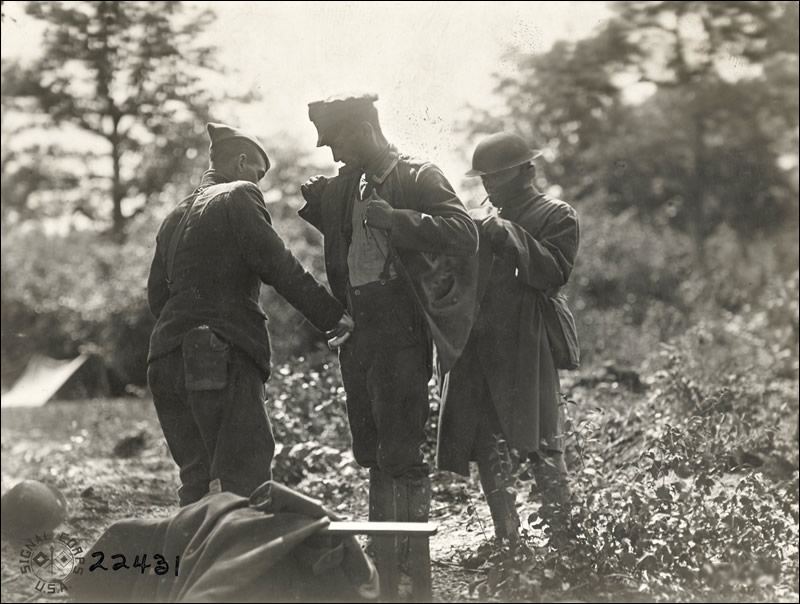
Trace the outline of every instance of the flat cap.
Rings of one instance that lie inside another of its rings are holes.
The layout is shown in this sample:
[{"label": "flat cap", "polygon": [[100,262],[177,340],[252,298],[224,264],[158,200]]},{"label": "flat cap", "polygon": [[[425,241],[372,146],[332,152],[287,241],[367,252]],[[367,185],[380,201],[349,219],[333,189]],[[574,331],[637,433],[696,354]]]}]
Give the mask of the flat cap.
[{"label": "flat cap", "polygon": [[217,149],[226,142],[237,139],[243,140],[252,144],[262,156],[266,163],[266,170],[270,169],[270,161],[266,151],[258,139],[253,136],[249,135],[238,129],[224,124],[216,123],[207,123],[207,129],[210,140],[209,153],[216,147]]},{"label": "flat cap", "polygon": [[324,146],[338,134],[342,127],[359,119],[369,120],[377,118],[377,110],[373,103],[379,99],[378,95],[373,93],[351,94],[336,94],[323,100],[309,103],[309,118],[317,128],[318,134],[317,147]]}]

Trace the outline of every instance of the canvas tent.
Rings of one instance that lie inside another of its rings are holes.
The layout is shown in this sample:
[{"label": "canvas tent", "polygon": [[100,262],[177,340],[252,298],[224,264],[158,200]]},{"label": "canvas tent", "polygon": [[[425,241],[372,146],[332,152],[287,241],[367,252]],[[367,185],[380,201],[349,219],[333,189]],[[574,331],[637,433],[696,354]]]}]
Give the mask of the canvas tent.
[{"label": "canvas tent", "polygon": [[90,357],[86,354],[82,354],[72,360],[58,360],[39,354],[34,354],[31,358],[22,374],[9,391],[2,394],[1,407],[39,407],[47,403],[86,362]]}]

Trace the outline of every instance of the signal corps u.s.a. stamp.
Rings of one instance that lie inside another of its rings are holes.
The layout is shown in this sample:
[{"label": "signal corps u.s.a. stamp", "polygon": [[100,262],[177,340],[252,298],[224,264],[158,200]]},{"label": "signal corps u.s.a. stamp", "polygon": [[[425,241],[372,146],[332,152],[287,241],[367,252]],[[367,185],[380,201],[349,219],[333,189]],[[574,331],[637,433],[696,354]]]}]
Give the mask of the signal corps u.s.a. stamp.
[{"label": "signal corps u.s.a. stamp", "polygon": [[36,580],[35,590],[47,594],[55,594],[67,591],[69,580],[75,575],[83,575],[84,552],[76,539],[63,532],[58,534],[45,532],[27,540],[23,545],[19,561],[21,574],[31,574]]}]

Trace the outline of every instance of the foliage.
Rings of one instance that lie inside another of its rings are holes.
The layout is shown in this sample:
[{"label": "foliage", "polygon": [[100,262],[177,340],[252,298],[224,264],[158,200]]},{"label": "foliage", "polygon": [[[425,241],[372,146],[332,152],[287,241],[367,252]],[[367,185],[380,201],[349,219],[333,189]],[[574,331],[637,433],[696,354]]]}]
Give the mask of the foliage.
[{"label": "foliage", "polygon": [[659,343],[681,332],[691,321],[693,298],[686,292],[686,285],[695,279],[688,237],[669,228],[638,223],[630,211],[612,217],[590,204],[581,213],[581,246],[575,268],[566,289],[578,326],[583,358],[590,363],[596,359],[614,359],[625,364],[636,364]]},{"label": "foliage", "polygon": [[517,130],[544,150],[536,182],[540,188],[575,205],[581,219],[581,249],[567,291],[579,325],[584,360],[611,359],[636,364],[661,342],[676,336],[717,306],[732,312],[764,303],[763,289],[768,281],[787,277],[796,269],[798,216],[797,111],[797,3],[627,2],[615,4],[612,16],[591,36],[574,42],[559,41],[548,52],[527,54],[510,50],[508,60],[516,69],[496,76],[496,93],[506,109],[492,112],[476,109],[467,128],[474,138],[501,129]]},{"label": "foliage", "polygon": [[3,136],[15,136],[14,144],[3,145],[4,219],[23,220],[32,214],[70,217],[79,213],[90,225],[110,227],[120,238],[132,217],[145,210],[175,175],[185,171],[204,143],[203,125],[219,92],[206,90],[200,79],[213,68],[213,49],[197,41],[212,18],[212,13],[187,10],[184,2],[28,2],[26,12],[47,23],[41,56],[33,65],[4,64],[3,83],[4,126],[9,116],[14,118]]},{"label": "foliage", "polygon": [[[768,307],[710,317],[652,352],[631,379],[609,369],[598,379],[593,368],[564,378],[571,401],[568,440],[573,505],[571,511],[572,546],[560,551],[551,550],[536,511],[537,501],[527,466],[521,466],[516,491],[532,495],[518,507],[527,518],[525,548],[509,549],[489,540],[491,523],[475,479],[471,484],[434,474],[433,518],[441,526],[434,544],[435,590],[442,600],[523,601],[796,601],[798,575],[798,399],[797,302],[799,277],[767,283]],[[88,544],[112,521],[124,517],[159,516],[174,512],[177,475],[149,402],[124,401],[54,404],[35,410],[3,409],[3,488],[24,477],[42,480],[61,488],[70,502],[69,532]],[[347,518],[365,518],[367,475],[353,462],[337,363],[329,351],[275,366],[268,388],[267,407],[277,441],[274,478],[320,498]],[[3,543],[3,563],[15,560],[10,543]],[[122,445],[137,444],[135,451],[120,458]],[[22,580],[4,590],[34,589]],[[468,568],[452,563],[465,551]],[[17,569],[3,566],[10,579]],[[434,420],[428,437],[435,439]]]},{"label": "foliage", "polygon": [[[537,515],[530,516],[529,547],[514,551],[488,547],[487,578],[476,586],[485,594],[511,601],[558,597],[600,600],[663,601],[791,600],[796,597],[798,574],[798,381],[797,318],[798,274],[788,282],[778,281],[766,286],[775,310],[752,310],[706,319],[652,353],[644,364],[646,396],[630,390],[615,376],[604,382],[576,380],[569,395],[577,403],[568,430],[574,452],[572,462],[573,504],[571,514],[572,546],[558,553],[542,546]],[[528,484],[523,470],[519,486]]]},{"label": "foliage", "polygon": [[39,352],[58,358],[67,358],[82,352],[99,354],[105,361],[113,393],[124,394],[128,385],[144,386],[149,336],[153,323],[146,305],[146,282],[154,239],[142,237],[141,231],[152,233],[154,228],[153,220],[141,220],[130,228],[131,236],[123,244],[90,231],[74,232],[61,236],[49,236],[38,229],[28,229],[4,233],[2,241],[2,327],[3,381],[17,377],[32,352]]},{"label": "foliage", "polygon": [[[690,235],[667,227],[668,215],[653,216],[651,224],[638,222],[632,210],[613,216],[591,204],[581,210],[582,240],[575,269],[565,290],[578,325],[583,359],[589,363],[605,360],[615,360],[624,365],[636,365],[660,344],[680,335],[688,328],[706,317],[720,312],[737,313],[747,309],[777,312],[776,305],[786,304],[787,297],[779,288],[791,287],[793,270],[797,268],[797,235],[789,230],[766,237],[751,237],[747,247],[742,247],[730,228],[722,227],[706,241],[709,252],[708,269],[700,269],[693,260]],[[784,308],[783,313],[789,315],[789,309]]]},{"label": "foliage", "polygon": [[[632,211],[641,223],[656,223],[690,234],[697,260],[706,262],[706,242],[721,224],[731,227],[744,247],[756,235],[797,228],[797,128],[798,84],[797,4],[784,2],[617,2],[614,14],[594,36],[574,42],[560,42],[544,54],[511,53],[510,61],[517,67],[511,75],[497,75],[496,94],[504,99],[507,110],[496,115],[477,110],[468,129],[475,135],[506,128],[518,130],[545,150],[540,186],[550,185],[581,206],[596,204],[613,213]],[[780,162],[789,159],[790,173]]]},{"label": "foliage", "polygon": [[328,351],[317,356],[316,360],[299,358],[291,363],[278,366],[274,376],[268,385],[268,405],[277,444],[273,469],[274,479],[325,500],[345,501],[351,499],[358,484],[359,470],[350,450],[349,432],[345,412],[344,392],[338,372],[338,364]]}]

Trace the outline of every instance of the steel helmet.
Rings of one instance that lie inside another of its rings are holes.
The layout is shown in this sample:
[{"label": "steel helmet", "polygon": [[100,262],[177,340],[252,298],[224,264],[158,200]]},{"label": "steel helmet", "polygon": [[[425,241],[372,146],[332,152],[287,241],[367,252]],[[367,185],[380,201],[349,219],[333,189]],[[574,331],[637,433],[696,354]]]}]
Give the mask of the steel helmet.
[{"label": "steel helmet", "polygon": [[67,515],[67,503],[65,497],[58,489],[35,480],[24,480],[15,486],[2,496],[2,531],[4,535],[17,538],[30,538],[37,534],[53,530],[65,520]]},{"label": "steel helmet", "polygon": [[522,165],[542,155],[540,150],[531,149],[520,135],[508,132],[499,132],[491,135],[480,141],[474,152],[472,162],[472,169],[466,172],[466,176],[482,176]]}]

